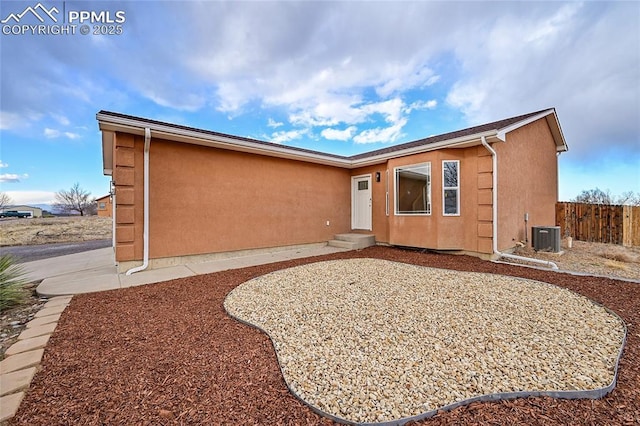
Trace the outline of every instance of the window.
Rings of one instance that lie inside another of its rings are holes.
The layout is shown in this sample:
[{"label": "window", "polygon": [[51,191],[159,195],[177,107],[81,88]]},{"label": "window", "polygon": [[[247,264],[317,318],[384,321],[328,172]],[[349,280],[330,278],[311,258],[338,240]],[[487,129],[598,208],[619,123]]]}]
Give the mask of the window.
[{"label": "window", "polygon": [[99,209],[102,210],[106,209],[106,203],[104,202],[100,202],[99,205]]},{"label": "window", "polygon": [[395,213],[398,215],[427,215],[431,214],[431,171],[430,162],[421,164],[399,167],[395,169]]},{"label": "window", "polygon": [[459,188],[460,190],[459,175],[459,163],[458,159],[453,161],[443,161],[443,215],[459,215],[460,209]]}]

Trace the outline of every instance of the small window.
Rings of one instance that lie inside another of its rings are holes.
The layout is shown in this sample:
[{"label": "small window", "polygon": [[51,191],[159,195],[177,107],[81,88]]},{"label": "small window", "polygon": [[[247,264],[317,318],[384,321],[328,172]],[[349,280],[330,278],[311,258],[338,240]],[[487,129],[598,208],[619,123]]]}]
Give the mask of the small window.
[{"label": "small window", "polygon": [[421,164],[399,167],[395,169],[395,213],[398,215],[427,215],[431,214],[431,177],[430,162]]},{"label": "small window", "polygon": [[104,202],[100,202],[99,205],[99,209],[102,210],[106,209],[106,203]]},{"label": "small window", "polygon": [[448,215],[452,216],[459,215],[460,209],[460,202],[459,191],[460,187],[459,178],[459,160],[454,160],[452,161],[443,161],[443,215],[447,216]]},{"label": "small window", "polygon": [[362,181],[358,181],[358,190],[368,190],[368,181],[366,180]]}]

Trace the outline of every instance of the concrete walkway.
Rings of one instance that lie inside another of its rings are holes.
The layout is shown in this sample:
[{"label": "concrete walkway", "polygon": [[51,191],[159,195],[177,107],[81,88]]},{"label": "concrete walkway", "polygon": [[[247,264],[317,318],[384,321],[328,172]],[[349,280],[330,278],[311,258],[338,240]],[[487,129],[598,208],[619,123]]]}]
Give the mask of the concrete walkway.
[{"label": "concrete walkway", "polygon": [[48,297],[103,291],[159,282],[179,278],[288,260],[347,251],[346,249],[328,246],[323,244],[287,249],[280,249],[265,253],[251,254],[208,261],[142,271],[128,276],[123,273],[118,274],[115,265],[113,248],[106,248],[25,263],[23,265],[30,280],[43,280],[37,288],[38,294]]}]

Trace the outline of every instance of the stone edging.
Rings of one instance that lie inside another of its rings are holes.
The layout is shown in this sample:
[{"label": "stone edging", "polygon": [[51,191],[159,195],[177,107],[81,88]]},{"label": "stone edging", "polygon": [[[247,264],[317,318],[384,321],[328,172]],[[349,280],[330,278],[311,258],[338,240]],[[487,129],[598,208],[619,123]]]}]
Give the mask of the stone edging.
[{"label": "stone edging", "polygon": [[37,371],[44,352],[44,348],[55,329],[62,313],[71,301],[72,296],[60,296],[51,298],[45,304],[26,325],[26,329],[18,336],[18,341],[8,348],[5,353],[5,357],[0,363],[0,423],[14,417],[24,396],[25,393]]},{"label": "stone edging", "polygon": [[[626,343],[628,331],[626,323],[619,315],[603,305],[589,299],[594,304],[603,308],[610,314],[616,317],[623,325],[624,332],[614,367],[613,378],[610,384],[604,387],[588,390],[574,390],[566,391],[562,390],[550,391],[524,391],[496,393],[481,395],[466,399],[413,416],[380,422],[356,422],[330,414],[310,403],[303,398],[290,387],[280,361],[280,355],[276,349],[275,343],[268,332],[259,326],[238,317],[230,312],[223,306],[225,313],[235,320],[250,327],[257,329],[268,337],[272,344],[284,383],[291,394],[317,414],[338,423],[350,425],[367,426],[400,426],[410,422],[415,422],[431,418],[440,412],[450,411],[461,406],[465,406],[475,402],[482,402],[508,400],[517,398],[538,397],[546,396],[559,399],[600,399],[610,393],[616,387],[619,366],[619,362],[622,357]],[[586,297],[570,289],[571,293]],[[529,281],[536,281],[527,278],[515,277]],[[544,283],[553,286],[555,284]]]}]

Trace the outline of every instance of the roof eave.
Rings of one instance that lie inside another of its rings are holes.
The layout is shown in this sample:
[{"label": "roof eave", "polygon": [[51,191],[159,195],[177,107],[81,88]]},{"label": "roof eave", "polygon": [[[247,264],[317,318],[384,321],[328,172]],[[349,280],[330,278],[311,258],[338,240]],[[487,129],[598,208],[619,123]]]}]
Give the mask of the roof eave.
[{"label": "roof eave", "polygon": [[[135,119],[102,114],[98,113],[97,117],[100,130],[113,132],[122,131],[143,136],[145,128],[150,128],[153,136],[174,141],[243,152],[309,162],[326,165],[347,168],[351,165],[350,159],[324,155],[320,153],[302,152],[290,149],[284,146],[259,144],[246,140],[230,138],[198,132],[194,130],[182,129]],[[104,152],[104,140],[103,136],[103,154]]]},{"label": "roof eave", "polygon": [[[114,135],[112,132],[104,131],[102,133],[103,174],[107,176],[111,176],[113,169],[113,151]],[[102,127],[99,128],[103,131]]]},{"label": "roof eave", "polygon": [[407,148],[391,151],[376,155],[345,157],[328,155],[318,152],[293,149],[275,144],[267,144],[249,139],[228,137],[223,134],[213,134],[195,129],[176,127],[157,122],[151,122],[134,117],[114,115],[100,112],[97,116],[99,127],[103,132],[103,170],[105,175],[111,175],[113,167],[113,152],[114,134],[119,131],[144,136],[144,129],[149,128],[152,132],[153,136],[179,142],[231,150],[313,163],[336,167],[351,169],[384,163],[391,159],[411,155],[447,148],[465,148],[482,144],[482,138],[505,141],[506,134],[541,118],[546,118],[555,141],[557,151],[562,152],[568,149],[554,109],[549,109],[500,129],[495,129],[436,142],[421,144]]},{"label": "roof eave", "polygon": [[540,119],[545,118],[549,127],[556,145],[556,152],[563,152],[568,151],[568,147],[560,126],[555,109],[552,108],[541,112],[526,119],[522,120],[500,129],[497,132],[497,136],[501,141],[506,141],[506,134],[526,125]]},{"label": "roof eave", "polygon": [[354,160],[351,168],[373,165],[386,162],[391,159],[405,156],[418,154],[446,148],[464,148],[481,145],[482,144],[481,137],[490,138],[495,138],[498,133],[494,130],[474,134],[423,145],[369,157]]}]

